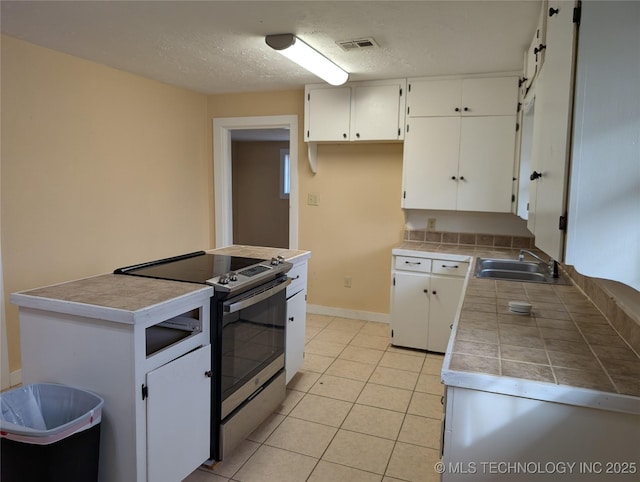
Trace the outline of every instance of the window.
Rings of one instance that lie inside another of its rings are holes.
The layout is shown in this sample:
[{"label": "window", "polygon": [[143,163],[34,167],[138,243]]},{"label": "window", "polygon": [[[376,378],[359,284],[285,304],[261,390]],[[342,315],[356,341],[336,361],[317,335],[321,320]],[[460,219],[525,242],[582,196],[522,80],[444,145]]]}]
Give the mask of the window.
[{"label": "window", "polygon": [[289,199],[290,191],[290,162],[289,149],[280,149],[280,199]]}]

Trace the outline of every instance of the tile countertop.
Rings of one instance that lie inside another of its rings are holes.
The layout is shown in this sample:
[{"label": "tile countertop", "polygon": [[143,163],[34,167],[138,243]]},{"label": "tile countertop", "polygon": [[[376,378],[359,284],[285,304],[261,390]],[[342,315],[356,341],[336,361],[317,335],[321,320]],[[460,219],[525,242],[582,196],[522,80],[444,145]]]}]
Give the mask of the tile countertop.
[{"label": "tile countertop", "polygon": [[[599,310],[575,285],[554,285],[473,278],[473,262],[470,273],[465,282],[463,300],[459,306],[443,365],[442,378],[444,384],[529,398],[625,412],[640,415],[640,358],[623,339]],[[449,253],[454,255],[516,259],[519,250],[425,243],[404,242],[394,252],[414,251],[434,253]],[[508,301],[525,301],[532,304],[532,316],[512,314],[508,307]]]},{"label": "tile countertop", "polygon": [[263,247],[257,246],[235,245],[225,247],[206,251],[213,254],[223,254],[237,256],[265,259],[269,259],[273,257],[282,256],[287,260],[294,263],[311,257],[311,252],[302,250],[294,250],[283,248]]},{"label": "tile countertop", "polygon": [[11,294],[11,302],[21,307],[37,309],[129,324],[144,322],[163,310],[167,302],[188,302],[200,300],[204,303],[213,295],[213,287],[197,284],[110,274],[96,276]]}]

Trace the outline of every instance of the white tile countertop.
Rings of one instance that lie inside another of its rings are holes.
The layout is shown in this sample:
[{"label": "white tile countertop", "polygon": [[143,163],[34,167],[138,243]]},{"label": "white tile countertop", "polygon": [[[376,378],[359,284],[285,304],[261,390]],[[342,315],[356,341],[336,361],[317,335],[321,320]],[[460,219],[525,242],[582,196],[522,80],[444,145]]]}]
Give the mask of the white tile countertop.
[{"label": "white tile countertop", "polygon": [[[445,357],[441,375],[443,384],[554,402],[611,410],[640,415],[640,358],[584,293],[574,285],[555,285],[473,278],[473,263],[464,285],[464,295],[459,305]],[[406,242],[394,250],[394,254],[409,255],[417,253],[433,255],[442,259],[442,255],[515,259],[519,253],[517,249],[486,248]],[[509,312],[508,301],[523,301],[532,304],[532,315],[520,315]]]}]

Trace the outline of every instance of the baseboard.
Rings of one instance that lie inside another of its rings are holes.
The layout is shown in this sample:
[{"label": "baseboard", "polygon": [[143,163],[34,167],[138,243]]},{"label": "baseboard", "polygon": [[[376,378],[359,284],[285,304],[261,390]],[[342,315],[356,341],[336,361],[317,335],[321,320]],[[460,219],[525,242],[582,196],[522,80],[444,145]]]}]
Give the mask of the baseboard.
[{"label": "baseboard", "polygon": [[307,304],[307,312],[317,314],[353,319],[384,323],[389,323],[389,314],[385,313],[370,312],[323,306],[319,305]]},{"label": "baseboard", "polygon": [[23,370],[19,369],[10,373],[10,383],[11,387],[13,387],[21,384],[22,382],[22,371]]}]

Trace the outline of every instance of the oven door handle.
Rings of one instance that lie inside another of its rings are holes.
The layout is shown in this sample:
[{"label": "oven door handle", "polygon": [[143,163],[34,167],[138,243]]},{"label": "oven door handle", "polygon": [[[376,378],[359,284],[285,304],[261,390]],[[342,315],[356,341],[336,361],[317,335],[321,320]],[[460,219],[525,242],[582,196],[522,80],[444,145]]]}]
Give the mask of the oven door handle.
[{"label": "oven door handle", "polygon": [[223,309],[225,313],[233,313],[251,306],[260,302],[286,289],[287,286],[291,283],[291,279],[287,277],[287,279],[272,287],[233,303],[224,303]]}]

